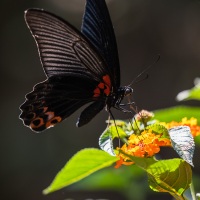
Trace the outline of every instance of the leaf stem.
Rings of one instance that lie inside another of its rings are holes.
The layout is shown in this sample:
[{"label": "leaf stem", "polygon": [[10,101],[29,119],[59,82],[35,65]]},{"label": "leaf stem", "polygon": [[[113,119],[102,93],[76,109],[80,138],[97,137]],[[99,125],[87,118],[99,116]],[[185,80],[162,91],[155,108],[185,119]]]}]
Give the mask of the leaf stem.
[{"label": "leaf stem", "polygon": [[198,200],[196,198],[196,194],[195,193],[193,181],[191,181],[190,187],[191,197],[192,195],[192,200]]}]

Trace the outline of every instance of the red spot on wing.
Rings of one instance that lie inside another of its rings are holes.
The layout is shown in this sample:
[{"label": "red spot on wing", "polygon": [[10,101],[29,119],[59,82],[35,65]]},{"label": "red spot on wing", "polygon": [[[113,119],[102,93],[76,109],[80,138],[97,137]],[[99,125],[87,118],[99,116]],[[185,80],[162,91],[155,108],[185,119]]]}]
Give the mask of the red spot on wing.
[{"label": "red spot on wing", "polygon": [[36,130],[40,127],[44,125],[44,121],[43,118],[38,117],[33,120],[32,121],[30,124],[30,128],[34,130]]},{"label": "red spot on wing", "polygon": [[103,76],[103,79],[106,85],[110,88],[111,88],[111,81],[109,76],[108,75],[104,75],[106,76]]},{"label": "red spot on wing", "polygon": [[106,75],[102,77],[103,81],[99,83],[97,87],[94,89],[93,93],[94,93],[93,97],[98,97],[102,94],[105,94],[107,97],[110,93],[111,89],[111,81],[109,75]]},{"label": "red spot on wing", "polygon": [[106,88],[104,90],[104,95],[105,93],[107,97],[110,93],[110,88],[106,85],[105,84]]},{"label": "red spot on wing", "polygon": [[95,88],[93,97],[97,97],[100,96],[101,93],[99,88],[97,88],[99,87]]},{"label": "red spot on wing", "polygon": [[56,116],[54,117],[46,123],[46,128],[52,127],[53,126],[58,123],[62,121],[62,118],[60,116]]},{"label": "red spot on wing", "polygon": [[51,127],[58,123],[62,121],[62,118],[59,116],[55,116],[55,113],[51,111],[47,112],[44,114],[47,115],[47,121],[45,125],[47,129],[48,128]]},{"label": "red spot on wing", "polygon": [[102,81],[101,83],[98,84],[98,86],[100,89],[104,89],[105,85]]},{"label": "red spot on wing", "polygon": [[[48,107],[44,107],[43,110],[43,112],[39,115],[41,116],[36,117],[33,119],[31,121],[30,125],[29,125],[31,129],[33,129],[35,131],[41,131],[45,129],[53,126],[58,123],[62,121],[62,118],[60,116],[56,116],[54,112],[52,111],[48,111]],[[33,115],[34,116],[37,114]]]}]

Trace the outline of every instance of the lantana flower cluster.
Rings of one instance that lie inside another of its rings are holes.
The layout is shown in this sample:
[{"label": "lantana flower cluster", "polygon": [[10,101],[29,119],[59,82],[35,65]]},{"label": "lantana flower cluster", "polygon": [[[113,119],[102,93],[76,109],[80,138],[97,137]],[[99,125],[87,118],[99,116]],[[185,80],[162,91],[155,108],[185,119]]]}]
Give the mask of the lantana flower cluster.
[{"label": "lantana flower cluster", "polygon": [[148,131],[144,131],[139,135],[132,134],[129,138],[128,140],[128,144],[124,144],[121,148],[116,148],[119,150],[123,151],[123,153],[119,153],[118,155],[120,158],[120,159],[115,167],[116,168],[120,167],[122,164],[127,165],[135,164],[132,162],[130,162],[128,157],[123,154],[124,153],[132,156],[141,157],[151,157],[160,151],[160,147],[163,146],[170,146],[171,144],[170,140],[167,138],[161,138],[161,135],[159,135],[152,133],[149,129]]},{"label": "lantana flower cluster", "polygon": [[[169,146],[171,146],[171,142],[169,136],[163,137],[163,133],[156,133],[151,129],[144,129],[141,133],[140,135],[136,134],[131,134],[127,141],[121,148],[117,148],[118,152],[119,151],[118,155],[119,159],[116,164],[115,168],[119,168],[122,165],[130,165],[134,164],[127,155],[144,158],[145,157],[151,157],[158,153],[160,151],[160,147]],[[197,119],[192,117],[191,119],[184,118],[179,122],[173,121],[168,123],[164,122],[159,122],[159,125],[163,126],[167,129],[169,129],[176,126],[181,126],[185,125],[190,127],[193,137],[200,135],[200,127],[197,123]],[[149,111],[142,111],[138,114],[139,115],[135,117],[137,121],[142,121],[146,123],[149,120],[153,117],[153,114],[148,112]]]}]

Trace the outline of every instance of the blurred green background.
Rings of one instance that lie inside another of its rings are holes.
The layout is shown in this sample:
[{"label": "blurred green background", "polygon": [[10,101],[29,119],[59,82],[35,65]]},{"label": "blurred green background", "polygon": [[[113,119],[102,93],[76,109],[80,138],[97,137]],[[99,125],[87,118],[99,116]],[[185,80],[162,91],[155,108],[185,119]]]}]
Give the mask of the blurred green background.
[{"label": "blurred green background", "polygon": [[[35,43],[24,21],[24,10],[34,7],[43,8],[62,17],[80,29],[85,0],[1,0],[0,25],[0,45],[1,51],[0,58],[1,119],[0,131],[1,137],[0,141],[1,165],[0,192],[1,199],[37,200],[102,198],[107,199],[127,199],[121,196],[115,191],[104,190],[104,192],[84,191],[75,192],[71,187],[47,196],[43,196],[41,191],[49,185],[55,175],[70,157],[79,150],[86,147],[98,147],[98,138],[106,126],[105,121],[108,115],[105,111],[100,113],[93,121],[81,129],[75,128],[75,122],[79,115],[80,110],[61,124],[40,134],[35,134],[23,125],[22,121],[17,118],[20,113],[19,105],[23,103],[25,94],[31,91],[33,86],[46,78],[40,63]],[[107,0],[117,39],[121,69],[121,75],[122,85],[127,85],[147,66],[154,62],[153,57],[158,54],[162,55],[160,61],[149,70],[149,78],[133,86],[134,94],[133,98],[139,108],[151,110],[169,107],[179,104],[175,101],[175,97],[178,92],[193,87],[193,79],[200,75],[200,2],[195,0]],[[162,198],[171,199],[168,195],[155,193],[150,199]],[[149,190],[145,179],[139,180],[138,185],[144,186],[143,192]],[[119,112],[114,112],[116,118],[124,119],[128,117]],[[194,163],[196,172],[200,171],[200,163],[197,159]],[[198,102],[189,101],[184,104],[200,106]],[[133,192],[133,200],[142,200],[134,196],[137,186]]]}]

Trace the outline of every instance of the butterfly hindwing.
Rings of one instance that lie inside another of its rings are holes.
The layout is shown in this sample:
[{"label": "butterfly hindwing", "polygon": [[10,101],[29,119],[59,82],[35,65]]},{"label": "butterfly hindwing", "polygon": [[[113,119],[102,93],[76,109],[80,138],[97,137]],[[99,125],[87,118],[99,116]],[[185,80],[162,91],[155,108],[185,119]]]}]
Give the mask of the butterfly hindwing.
[{"label": "butterfly hindwing", "polygon": [[23,119],[25,125],[30,127],[33,131],[39,132],[43,130],[53,126],[64,119],[68,117],[78,109],[85,104],[89,102],[94,101],[94,90],[96,86],[95,82],[79,78],[69,77],[55,76],[57,77],[52,77],[41,83],[37,84],[32,92],[26,95],[26,99],[25,103],[21,105],[20,109],[22,110],[22,114],[20,116],[21,119]]},{"label": "butterfly hindwing", "polygon": [[97,101],[95,102],[90,105],[85,109],[82,112],[76,123],[77,127],[80,127],[86,124],[92,120],[90,119],[93,119],[105,106],[105,102],[101,101]]}]

